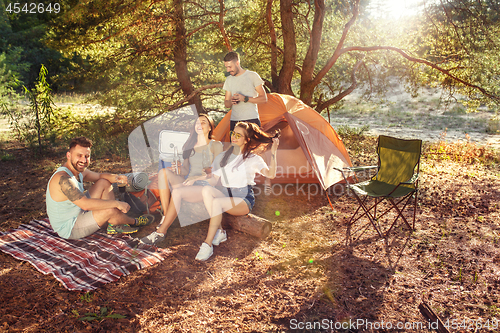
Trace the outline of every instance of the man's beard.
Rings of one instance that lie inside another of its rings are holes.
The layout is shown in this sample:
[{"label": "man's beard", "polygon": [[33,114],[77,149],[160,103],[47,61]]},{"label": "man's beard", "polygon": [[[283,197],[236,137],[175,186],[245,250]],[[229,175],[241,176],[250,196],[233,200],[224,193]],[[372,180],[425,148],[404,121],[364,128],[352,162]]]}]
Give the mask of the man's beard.
[{"label": "man's beard", "polygon": [[239,70],[237,67],[234,72],[235,73],[230,75],[235,76],[238,74],[239,74]]},{"label": "man's beard", "polygon": [[72,165],[75,170],[81,173],[87,168],[88,164],[84,164],[83,166],[79,166],[77,161],[76,163],[72,162],[71,162]]}]

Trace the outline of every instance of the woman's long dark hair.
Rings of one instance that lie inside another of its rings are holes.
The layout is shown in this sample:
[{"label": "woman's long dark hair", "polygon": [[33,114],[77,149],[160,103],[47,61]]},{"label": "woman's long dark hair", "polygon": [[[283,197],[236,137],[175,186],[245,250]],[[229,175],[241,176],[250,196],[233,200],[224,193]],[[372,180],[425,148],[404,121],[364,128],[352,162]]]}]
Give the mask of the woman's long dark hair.
[{"label": "woman's long dark hair", "polygon": [[[266,150],[271,146],[273,142],[273,138],[279,137],[280,133],[279,129],[272,133],[268,133],[263,131],[259,126],[253,123],[245,122],[238,122],[234,127],[239,127],[243,129],[245,133],[245,139],[249,141],[244,145],[242,153],[244,161],[251,154],[260,154]],[[221,167],[226,167],[228,160],[234,149],[234,146],[232,146],[225,152],[220,164]]]},{"label": "woman's long dark hair", "polygon": [[213,139],[213,134],[215,127],[213,119],[207,114],[202,113],[204,114],[199,114],[198,118],[194,121],[194,124],[189,136],[186,142],[183,146],[182,148],[183,152],[183,159],[187,159],[194,154],[194,147],[197,141],[197,138],[198,134],[197,134],[195,129],[196,127],[196,123],[200,116],[201,117],[205,117],[208,121],[210,126],[210,130],[208,134],[208,139],[211,140]]}]

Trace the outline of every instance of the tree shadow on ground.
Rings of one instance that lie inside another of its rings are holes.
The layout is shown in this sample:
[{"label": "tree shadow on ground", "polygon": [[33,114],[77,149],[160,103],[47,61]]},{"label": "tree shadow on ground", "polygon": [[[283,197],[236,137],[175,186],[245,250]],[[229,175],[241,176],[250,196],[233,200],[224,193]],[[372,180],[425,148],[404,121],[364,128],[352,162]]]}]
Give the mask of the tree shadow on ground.
[{"label": "tree shadow on ground", "polygon": [[[390,279],[397,273],[399,263],[409,245],[412,235],[407,228],[395,227],[386,238],[380,238],[378,234],[373,227],[367,229],[361,238],[349,243],[346,238],[346,224],[352,213],[352,205],[354,198],[344,197],[332,197],[334,211],[330,212],[328,207],[324,207],[321,212],[326,219],[323,223],[330,226],[332,237],[339,241],[318,248],[318,253],[332,253],[327,257],[323,257],[320,263],[323,267],[327,280],[323,282],[316,294],[303,302],[300,310],[292,315],[273,321],[290,331],[297,332],[318,332],[322,331],[355,332],[364,330],[381,321],[382,305],[390,283]],[[301,262],[307,261],[308,253],[290,260],[281,262],[277,267],[291,265],[300,266]],[[298,235],[305,233],[307,228],[293,228]],[[344,213],[338,214],[337,208]],[[309,226],[309,233],[314,232]]]}]

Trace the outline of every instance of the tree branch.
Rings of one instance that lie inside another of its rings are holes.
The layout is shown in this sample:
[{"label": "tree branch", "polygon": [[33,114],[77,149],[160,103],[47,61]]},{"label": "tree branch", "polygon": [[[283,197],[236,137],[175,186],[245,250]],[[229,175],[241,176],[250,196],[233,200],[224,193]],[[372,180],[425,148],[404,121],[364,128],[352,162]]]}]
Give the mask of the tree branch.
[{"label": "tree branch", "polygon": [[220,6],[219,19],[218,26],[220,31],[222,35],[226,46],[228,50],[228,51],[232,51],[232,47],[224,27],[224,23],[225,9],[224,0],[219,0],[219,8]]},{"label": "tree branch", "polygon": [[313,81],[313,75],[314,69],[316,65],[321,44],[322,30],[325,12],[325,5],[324,0],[314,0],[315,8],[313,23],[312,29],[310,33],[310,41],[308,49],[305,57],[303,62],[302,71],[302,81],[307,82]]},{"label": "tree branch", "polygon": [[317,86],[323,78],[329,71],[333,66],[342,54],[342,48],[347,37],[349,31],[351,27],[355,22],[359,14],[359,4],[360,0],[356,0],[353,6],[353,14],[351,18],[345,26],[342,35],[332,56],[321,70],[317,74],[312,82],[312,85]]},{"label": "tree branch", "polygon": [[315,108],[318,113],[319,113],[326,108],[338,102],[351,93],[352,93],[357,86],[357,80],[355,75],[360,66],[364,64],[363,60],[359,60],[355,65],[351,73],[351,85],[346,90],[342,91],[337,95],[331,99],[328,100],[324,102],[318,103],[317,107]]},{"label": "tree branch", "polygon": [[223,87],[223,83],[215,83],[217,84],[212,84],[200,87],[192,91],[189,95],[178,101],[172,105],[168,108],[167,107],[167,111],[170,111],[178,108],[183,104],[190,100],[191,99],[196,95],[202,91],[205,90],[216,88],[221,88]]},{"label": "tree branch", "polygon": [[468,82],[462,79],[451,73],[449,69],[445,69],[427,60],[410,56],[404,51],[398,48],[389,46],[372,46],[370,47],[351,47],[343,48],[340,52],[340,54],[356,51],[365,52],[370,52],[384,50],[394,51],[402,56],[406,59],[412,62],[423,64],[432,68],[444,74],[450,78],[468,87],[479,90],[483,94],[488,97],[500,103],[500,97],[494,95],[483,88]]}]

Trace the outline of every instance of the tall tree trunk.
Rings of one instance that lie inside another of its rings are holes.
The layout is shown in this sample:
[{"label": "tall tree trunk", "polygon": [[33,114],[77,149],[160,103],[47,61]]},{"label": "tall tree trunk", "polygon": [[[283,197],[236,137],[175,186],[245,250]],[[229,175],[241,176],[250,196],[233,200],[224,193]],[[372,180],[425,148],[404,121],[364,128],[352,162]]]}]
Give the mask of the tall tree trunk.
[{"label": "tall tree trunk", "polygon": [[224,24],[225,8],[224,0],[219,0],[219,6],[220,10],[219,15],[219,19],[218,26],[222,36],[224,40],[224,42],[228,50],[229,51],[233,51],[232,47],[226,32]]},{"label": "tall tree trunk", "polygon": [[321,44],[322,32],[325,10],[325,5],[324,0],[315,0],[314,3],[315,8],[313,24],[310,34],[310,40],[309,47],[303,62],[301,77],[301,84],[300,99],[304,101],[307,104],[311,104],[314,91],[317,84],[314,83],[314,70],[316,65]]},{"label": "tall tree trunk", "polygon": [[[185,22],[183,7],[183,0],[174,0],[174,4],[175,30],[176,40],[175,38],[174,55],[174,67],[182,90],[185,96],[190,95],[194,89],[189,75],[187,63],[187,46]],[[201,113],[203,109],[199,95],[194,95],[189,101],[190,104],[194,104],[196,106],[198,113]]]},{"label": "tall tree trunk", "polygon": [[266,18],[269,29],[269,34],[271,42],[270,44],[271,54],[271,60],[270,64],[271,68],[271,77],[273,90],[277,90],[279,78],[278,76],[277,65],[278,50],[277,45],[277,38],[274,23],[272,17],[272,10],[273,0],[267,0],[266,14]]},{"label": "tall tree trunk", "polygon": [[292,8],[293,4],[293,0],[280,0],[280,8],[282,24],[282,28],[284,47],[283,64],[279,74],[278,89],[278,93],[293,95],[293,92],[291,88],[291,83],[295,67],[297,52]]}]

